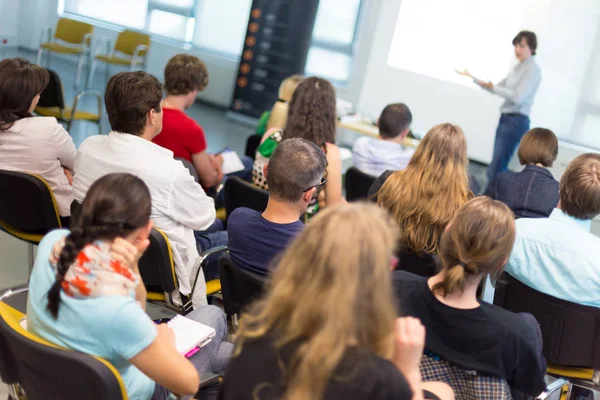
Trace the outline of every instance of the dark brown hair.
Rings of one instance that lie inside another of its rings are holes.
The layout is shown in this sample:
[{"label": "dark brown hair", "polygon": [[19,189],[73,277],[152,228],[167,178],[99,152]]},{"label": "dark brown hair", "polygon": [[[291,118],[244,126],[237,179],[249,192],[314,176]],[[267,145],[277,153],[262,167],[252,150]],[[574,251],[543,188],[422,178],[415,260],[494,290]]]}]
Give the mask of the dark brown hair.
[{"label": "dark brown hair", "polygon": [[123,237],[144,226],[149,222],[151,210],[151,198],[149,190],[145,183],[139,178],[133,175],[125,173],[115,173],[106,175],[94,182],[89,189],[79,210],[72,217],[70,234],[65,237],[65,244],[58,258],[56,280],[48,292],[48,303],[47,308],[53,316],[57,319],[60,303],[60,292],[66,274],[78,255],[85,246],[99,239],[110,241],[118,237]]},{"label": "dark brown hair", "polygon": [[512,251],[515,239],[515,230],[514,213],[503,203],[484,196],[471,200],[459,209],[451,223],[442,235],[440,245],[440,257],[443,263],[445,273],[444,280],[431,287],[434,292],[439,292],[444,296],[464,290],[468,283],[477,280],[477,284],[486,275],[500,270]]},{"label": "dark brown hair", "polygon": [[147,115],[149,111],[153,109],[157,112],[161,112],[162,86],[156,77],[142,71],[135,72],[121,72],[111,77],[107,85],[105,95],[105,104],[110,124],[113,131],[137,135],[143,134],[147,121]]},{"label": "dark brown hair", "polygon": [[195,90],[201,91],[205,89],[209,81],[209,77],[207,68],[204,62],[195,56],[187,54],[177,54],[168,61],[164,71],[165,85],[166,92],[171,95],[185,95]]},{"label": "dark brown hair", "polygon": [[537,164],[541,164],[545,167],[551,167],[556,159],[558,154],[558,141],[556,136],[551,130],[543,128],[533,128],[525,134],[520,143],[518,151],[518,157],[521,165]]},{"label": "dark brown hair", "polygon": [[412,120],[412,115],[408,107],[402,103],[396,103],[394,104],[390,104],[385,107],[380,116],[378,121],[379,133],[381,137],[390,139],[396,137],[405,130],[410,127]]},{"label": "dark brown hair", "polygon": [[269,190],[269,195],[281,201],[285,201],[294,203],[299,201],[305,191],[312,186],[319,184],[324,175],[327,162],[324,152],[315,144],[307,140],[296,138],[284,140],[278,145],[269,160],[266,177]]},{"label": "dark brown hair", "polygon": [[4,131],[10,129],[15,122],[23,118],[31,117],[29,110],[34,97],[40,94],[48,84],[49,78],[49,74],[47,70],[21,58],[13,58],[0,61],[0,131]]},{"label": "dark brown hair", "polygon": [[284,132],[284,139],[295,138],[300,138],[308,140],[316,144],[324,150],[326,147],[326,143],[335,143],[336,127],[336,97],[335,90],[331,83],[324,79],[316,77],[309,77],[302,81],[295,90],[292,99],[290,103],[287,124]]},{"label": "dark brown hair", "polygon": [[559,187],[560,201],[560,209],[570,216],[583,220],[590,220],[596,217],[600,212],[600,155],[593,153],[587,153],[579,156],[570,163],[561,178]]},{"label": "dark brown hair", "polygon": [[528,46],[531,49],[532,55],[536,55],[537,43],[537,37],[535,33],[531,31],[523,30],[525,31],[520,31],[514,38],[512,42],[513,46],[516,45],[522,41],[522,39],[525,39]]}]

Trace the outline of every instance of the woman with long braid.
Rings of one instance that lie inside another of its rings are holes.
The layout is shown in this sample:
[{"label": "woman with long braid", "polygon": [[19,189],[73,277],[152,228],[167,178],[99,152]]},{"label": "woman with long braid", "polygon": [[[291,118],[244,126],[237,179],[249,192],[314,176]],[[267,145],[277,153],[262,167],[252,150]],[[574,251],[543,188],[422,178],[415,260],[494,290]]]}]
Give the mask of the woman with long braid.
[{"label": "woman with long braid", "polygon": [[[78,213],[72,219],[71,231],[59,230],[49,233],[40,244],[36,261],[29,284],[29,295],[27,307],[28,329],[43,338],[60,346],[103,358],[112,363],[122,376],[130,399],[167,399],[171,392],[186,395],[194,395],[198,391],[200,372],[223,372],[232,350],[232,345],[223,341],[227,333],[227,325],[222,311],[213,306],[201,306],[186,316],[216,329],[214,340],[188,359],[176,352],[174,332],[165,324],[157,325],[145,314],[146,291],[139,274],[137,262],[149,244],[148,237],[152,228],[150,191],[142,180],[130,174],[110,174],[101,178],[91,186]],[[216,397],[215,388],[209,388],[202,398]]]}]

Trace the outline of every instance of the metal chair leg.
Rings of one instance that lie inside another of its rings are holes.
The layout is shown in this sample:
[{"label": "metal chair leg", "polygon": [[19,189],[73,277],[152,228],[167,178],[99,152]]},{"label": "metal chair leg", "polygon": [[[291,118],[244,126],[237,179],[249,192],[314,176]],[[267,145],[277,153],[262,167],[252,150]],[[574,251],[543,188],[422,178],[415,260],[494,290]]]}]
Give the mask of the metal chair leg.
[{"label": "metal chair leg", "polygon": [[27,252],[28,250],[28,262],[29,276],[31,275],[35,260],[34,247],[34,245],[30,243],[28,243],[27,248],[28,246]]},{"label": "metal chair leg", "polygon": [[82,52],[79,57],[74,87],[78,88],[80,83],[82,72],[85,60],[85,54]]},{"label": "metal chair leg", "polygon": [[97,59],[96,61],[95,57],[91,63],[90,70],[88,76],[88,80],[87,85],[88,89],[93,83],[93,80],[97,66]]},{"label": "metal chair leg", "polygon": [[37,60],[36,64],[39,65],[41,65],[43,53],[43,48],[40,47],[38,50],[37,56]]}]

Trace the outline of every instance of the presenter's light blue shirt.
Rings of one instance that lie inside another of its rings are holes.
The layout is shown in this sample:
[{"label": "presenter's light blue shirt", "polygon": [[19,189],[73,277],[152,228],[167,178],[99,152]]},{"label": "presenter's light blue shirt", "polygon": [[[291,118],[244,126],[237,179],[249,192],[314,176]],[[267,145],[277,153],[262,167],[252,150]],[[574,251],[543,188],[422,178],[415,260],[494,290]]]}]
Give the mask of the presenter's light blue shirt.
[{"label": "presenter's light blue shirt", "polygon": [[539,291],[557,298],[589,306],[600,307],[600,239],[590,233],[591,227],[591,220],[579,220],[567,215],[559,209],[554,209],[549,218],[522,218],[516,221],[516,239],[514,248],[505,270],[519,281]]},{"label": "presenter's light blue shirt", "polygon": [[130,400],[147,400],[151,398],[156,384],[128,361],[151,344],[157,336],[157,331],[153,322],[136,302],[133,297],[115,296],[90,298],[72,298],[61,292],[58,318],[54,319],[47,309],[47,293],[55,279],[54,271],[48,260],[51,251],[55,243],[70,232],[63,230],[57,230],[48,234],[39,245],[36,260],[29,283],[29,291],[27,309],[28,329],[39,336],[59,346],[104,358],[120,372]]}]

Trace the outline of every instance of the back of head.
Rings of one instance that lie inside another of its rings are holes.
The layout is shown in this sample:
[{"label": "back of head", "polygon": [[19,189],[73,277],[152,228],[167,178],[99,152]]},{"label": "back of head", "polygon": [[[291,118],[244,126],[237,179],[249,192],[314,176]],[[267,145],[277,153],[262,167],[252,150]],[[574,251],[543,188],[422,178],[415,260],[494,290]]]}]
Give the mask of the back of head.
[{"label": "back of head", "polygon": [[521,165],[540,164],[545,167],[551,167],[556,159],[558,154],[558,141],[556,136],[551,130],[543,128],[533,128],[524,135],[520,143],[518,151],[518,157]]},{"label": "back of head", "polygon": [[124,173],[112,173],[104,176],[92,184],[85,197],[82,204],[72,218],[71,225],[71,233],[66,237],[64,246],[58,259],[56,281],[48,293],[48,308],[55,317],[58,315],[61,284],[69,268],[79,253],[86,245],[98,240],[112,240],[118,237],[124,237],[138,229],[147,225],[150,219],[151,207],[151,198],[149,190],[145,183],[139,178],[133,175]]},{"label": "back of head", "polygon": [[468,161],[466,149],[466,140],[460,127],[446,123],[433,127],[421,141],[405,170],[394,172],[385,182],[378,194],[378,203],[390,212],[399,225],[402,233],[401,244],[416,252],[437,253],[439,239],[448,222],[452,219],[456,211],[471,198],[467,168]]},{"label": "back of head", "polygon": [[352,203],[329,208],[318,214],[286,250],[274,272],[264,299],[259,302],[241,319],[237,352],[241,350],[245,341],[268,335],[273,338],[278,348],[297,340],[301,342],[290,358],[288,371],[294,371],[287,378],[285,399],[320,399],[333,371],[350,345],[355,345],[389,359],[394,349],[392,332],[396,314],[391,286],[390,261],[397,236],[397,231],[383,210],[372,204]]},{"label": "back of head", "polygon": [[559,208],[568,215],[581,220],[590,220],[596,217],[600,212],[600,155],[595,153],[587,153],[579,156],[570,163],[561,178],[559,187],[560,203]]},{"label": "back of head", "polygon": [[305,79],[299,84],[294,93],[290,104],[286,128],[284,132],[284,138],[302,138],[311,141],[320,147],[325,149],[326,143],[335,143],[336,125],[336,97],[335,90],[331,83],[325,79],[314,77],[310,77]]},{"label": "back of head", "polygon": [[111,77],[107,84],[105,95],[105,104],[110,124],[113,131],[131,134],[139,136],[143,134],[147,123],[149,110],[161,111],[162,90],[162,86],[156,77],[142,71],[136,72],[121,72]]},{"label": "back of head", "polygon": [[412,115],[408,107],[402,103],[394,103],[386,106],[382,112],[379,118],[378,124],[381,137],[388,139],[394,138],[401,134],[404,131],[409,128],[412,122]]},{"label": "back of head", "polygon": [[187,54],[177,54],[168,61],[164,71],[165,89],[168,95],[185,95],[196,90],[201,91],[205,89],[209,81],[208,71],[204,62],[195,56]]},{"label": "back of head", "polygon": [[276,200],[294,203],[298,202],[306,190],[319,184],[324,175],[327,162],[326,157],[322,150],[315,144],[306,140],[297,138],[293,138],[284,140],[277,146],[270,159],[267,168],[267,175],[266,177],[269,188],[269,195]]},{"label": "back of head", "polygon": [[8,130],[17,120],[31,116],[29,110],[31,106],[33,99],[42,92],[47,85],[49,80],[49,74],[47,70],[24,59],[18,58],[0,60],[0,131]]},{"label": "back of head", "polygon": [[280,85],[278,98],[270,112],[269,119],[267,125],[267,130],[274,128],[286,129],[286,127],[289,108],[289,104],[296,89],[299,84],[304,78],[302,75],[292,75],[292,76],[285,78]]},{"label": "back of head", "polygon": [[499,271],[507,261],[512,250],[515,239],[515,231],[514,214],[504,203],[487,197],[477,197],[460,208],[455,217],[442,236],[440,247],[440,256],[444,265],[445,279],[432,287],[434,291],[438,291],[444,296],[457,292],[463,291],[468,284],[478,284],[483,276]]}]

